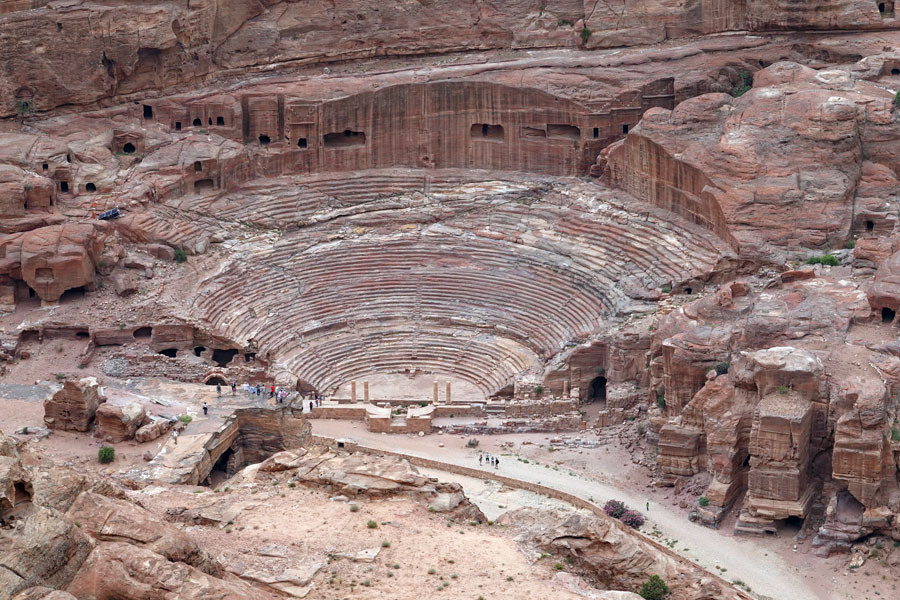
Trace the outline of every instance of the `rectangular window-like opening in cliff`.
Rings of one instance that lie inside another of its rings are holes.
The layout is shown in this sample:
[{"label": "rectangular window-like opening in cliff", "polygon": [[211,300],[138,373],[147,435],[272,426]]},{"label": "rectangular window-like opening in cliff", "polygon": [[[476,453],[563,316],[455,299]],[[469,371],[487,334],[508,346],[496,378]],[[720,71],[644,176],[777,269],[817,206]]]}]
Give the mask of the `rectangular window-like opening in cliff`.
[{"label": "rectangular window-like opening in cliff", "polygon": [[548,137],[554,138],[576,140],[580,140],[580,130],[578,127],[566,124],[547,124],[547,133]]},{"label": "rectangular window-like opening in cliff", "polygon": [[870,220],[866,220],[865,225],[866,231],[870,232],[874,231],[874,221]]},{"label": "rectangular window-like opening in cliff", "polygon": [[887,324],[893,323],[896,315],[895,311],[887,307],[883,307],[881,311],[882,322]]},{"label": "rectangular window-like opening in cliff", "polygon": [[306,149],[308,146],[308,142],[306,138],[300,138],[299,140],[298,138],[297,146],[302,149]]},{"label": "rectangular window-like opening in cliff", "polygon": [[176,121],[175,124],[175,130],[177,131],[181,131],[182,127],[182,123],[180,121]]},{"label": "rectangular window-like opening in cliff", "polygon": [[548,133],[544,129],[525,126],[522,130],[522,137],[529,138],[546,138]]},{"label": "rectangular window-like opening in cliff", "polygon": [[627,134],[629,131],[629,124],[623,124],[622,127],[622,134]]},{"label": "rectangular window-like opening in cliff", "polygon": [[201,172],[202,170],[202,162],[200,161],[195,161],[194,164],[194,171],[197,172]]},{"label": "rectangular window-like opening in cliff", "polygon": [[887,1],[885,2],[881,2],[878,4],[879,12],[882,17],[887,17],[892,18],[894,15],[894,1]]},{"label": "rectangular window-like opening in cliff", "polygon": [[473,124],[470,129],[470,138],[478,140],[487,140],[500,142],[504,141],[504,130],[502,125],[486,124]]},{"label": "rectangular window-like opening in cliff", "polygon": [[323,140],[325,148],[335,148],[358,147],[365,146],[366,140],[366,134],[363,132],[359,132],[348,130],[341,132],[328,133],[324,135]]},{"label": "rectangular window-like opening in cliff", "polygon": [[43,171],[47,171],[49,167],[49,164],[45,162],[46,163],[42,163],[42,169]]},{"label": "rectangular window-like opening in cliff", "polygon": [[219,126],[224,126],[225,124],[224,117],[220,116],[217,116],[216,121],[216,125]]},{"label": "rectangular window-like opening in cliff", "polygon": [[60,183],[60,191],[64,193],[68,193],[69,191],[69,186],[68,182],[64,181],[63,181],[61,182]]},{"label": "rectangular window-like opening in cliff", "polygon": [[214,188],[214,183],[212,179],[203,179],[194,182],[194,189],[195,193],[198,193],[210,190]]},{"label": "rectangular window-like opening in cliff", "polygon": [[153,117],[153,109],[151,105],[146,105],[146,104],[142,106],[143,110],[143,117],[146,119],[152,119]]},{"label": "rectangular window-like opening in cliff", "polygon": [[593,137],[594,139],[598,139],[599,137],[599,131],[600,131],[599,127],[594,127],[593,130]]}]

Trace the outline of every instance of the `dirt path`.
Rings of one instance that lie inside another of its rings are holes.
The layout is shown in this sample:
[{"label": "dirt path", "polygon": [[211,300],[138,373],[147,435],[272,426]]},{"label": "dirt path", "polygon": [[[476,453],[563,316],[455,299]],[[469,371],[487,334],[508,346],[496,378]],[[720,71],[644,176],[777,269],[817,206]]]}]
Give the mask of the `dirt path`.
[{"label": "dirt path", "polygon": [[[638,494],[612,477],[590,477],[563,469],[553,469],[550,465],[528,462],[497,452],[491,452],[501,457],[498,473],[521,480],[543,484],[600,503],[611,498],[619,499],[645,513],[648,519],[643,531],[660,530],[659,541],[669,541],[674,550],[706,569],[720,574],[727,579],[744,581],[759,597],[781,600],[830,600],[834,597],[818,588],[795,566],[790,565],[769,548],[752,538],[734,538],[691,523],[679,512],[666,505]],[[393,436],[368,432],[362,424],[343,421],[313,420],[314,434],[335,437],[349,437],[367,446],[478,468],[477,451],[465,447],[465,441],[457,436],[427,436],[423,437]],[[447,473],[442,477],[457,481],[454,475]],[[502,441],[504,436],[493,436],[490,441]],[[482,466],[486,473],[494,470]]]}]

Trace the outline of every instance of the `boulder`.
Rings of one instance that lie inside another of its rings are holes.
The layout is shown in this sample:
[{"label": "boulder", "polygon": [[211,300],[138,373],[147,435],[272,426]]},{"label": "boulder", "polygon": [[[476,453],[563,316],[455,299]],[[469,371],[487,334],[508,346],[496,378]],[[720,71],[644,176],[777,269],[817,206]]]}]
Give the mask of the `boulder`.
[{"label": "boulder", "polygon": [[95,548],[73,580],[65,587],[67,591],[81,600],[104,600],[114,598],[141,598],[145,600],[164,600],[170,598],[185,600],[275,600],[275,596],[240,581],[219,579],[181,562],[173,562],[147,548],[120,542],[102,542]]},{"label": "boulder", "polygon": [[82,287],[93,290],[95,285],[95,260],[101,253],[103,245],[102,239],[94,225],[84,224],[66,224],[39,228],[24,234],[21,243],[21,263],[22,277],[43,301],[55,303],[67,289]]},{"label": "boulder", "polygon": [[114,288],[117,295],[121,297],[127,297],[132,295],[138,291],[137,283],[134,275],[130,272],[122,270],[118,270],[113,272],[112,276]]},{"label": "boulder", "polygon": [[151,422],[137,429],[134,434],[134,438],[137,442],[142,443],[148,442],[157,439],[169,431],[173,427],[173,422],[169,420],[156,417],[152,417]]},{"label": "boulder", "polygon": [[212,570],[213,561],[197,544],[192,538],[144,509],[128,501],[111,498],[90,492],[80,494],[65,515],[70,521],[80,523],[82,530],[99,541],[124,542],[145,548],[174,562],[184,562],[205,571]]},{"label": "boulder", "polygon": [[136,403],[130,403],[123,406],[112,405],[107,402],[99,406],[96,412],[96,420],[100,433],[104,439],[110,442],[120,442],[131,439],[135,436],[135,432],[144,420],[146,415],[143,407]]},{"label": "boulder", "polygon": [[145,251],[154,257],[167,262],[172,262],[175,258],[175,250],[170,246],[163,244],[148,244],[143,247]]},{"label": "boulder", "polygon": [[155,263],[153,257],[139,252],[133,252],[127,254],[124,259],[123,264],[126,268],[144,270],[148,269],[152,270]]},{"label": "boulder", "polygon": [[51,429],[82,431],[88,431],[92,426],[96,411],[99,405],[106,400],[101,394],[101,388],[95,377],[88,377],[75,381],[67,380],[62,388],[44,402],[44,423]]}]

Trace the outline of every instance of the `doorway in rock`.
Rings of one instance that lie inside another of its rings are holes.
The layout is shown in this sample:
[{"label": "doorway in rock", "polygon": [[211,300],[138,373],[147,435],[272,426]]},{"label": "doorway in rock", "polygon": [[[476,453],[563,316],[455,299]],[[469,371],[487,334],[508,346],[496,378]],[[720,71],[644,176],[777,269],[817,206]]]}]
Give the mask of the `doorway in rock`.
[{"label": "doorway in rock", "polygon": [[61,296],[59,302],[62,303],[68,302],[84,298],[86,293],[85,286],[80,286],[75,288],[71,288],[65,291]]},{"label": "doorway in rock", "polygon": [[605,408],[606,400],[606,387],[607,381],[604,376],[598,376],[591,381],[588,402],[600,402]]},{"label": "doorway in rock", "polygon": [[[229,462],[234,454],[233,448],[227,448],[216,461],[211,470],[208,476],[208,482],[209,486],[215,488],[232,476],[234,473],[229,471]],[[232,468],[236,467],[232,464]]]},{"label": "doorway in rock", "polygon": [[227,366],[238,353],[238,350],[234,349],[213,349],[212,359],[218,366],[223,368]]},{"label": "doorway in rock", "polygon": [[217,376],[213,376],[206,380],[204,384],[212,386],[215,385],[220,385],[225,386],[227,385],[226,381],[222,378]]},{"label": "doorway in rock", "polygon": [[883,323],[891,324],[894,320],[896,315],[895,311],[887,307],[883,307],[881,311],[881,317]]}]

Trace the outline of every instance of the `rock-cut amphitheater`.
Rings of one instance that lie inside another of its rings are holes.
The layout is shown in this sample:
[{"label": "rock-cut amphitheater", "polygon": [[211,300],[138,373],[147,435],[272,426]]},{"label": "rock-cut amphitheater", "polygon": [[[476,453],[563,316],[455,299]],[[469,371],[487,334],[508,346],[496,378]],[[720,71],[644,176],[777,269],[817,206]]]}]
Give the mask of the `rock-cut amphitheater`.
[{"label": "rock-cut amphitheater", "polygon": [[893,0],[415,0],[376,3],[366,0],[2,0],[0,15],[0,600],[414,599],[431,589],[459,599],[840,600],[900,597],[900,221],[900,15]]}]

